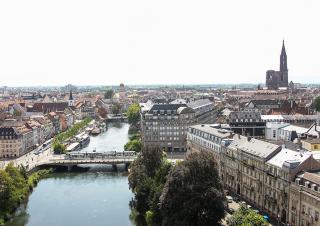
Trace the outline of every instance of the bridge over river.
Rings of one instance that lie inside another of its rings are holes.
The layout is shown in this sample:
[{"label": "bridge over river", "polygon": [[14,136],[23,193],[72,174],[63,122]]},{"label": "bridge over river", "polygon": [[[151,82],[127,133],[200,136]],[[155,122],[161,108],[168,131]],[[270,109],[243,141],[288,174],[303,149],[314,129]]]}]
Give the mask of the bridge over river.
[{"label": "bridge over river", "polygon": [[[127,168],[129,164],[137,158],[137,154],[134,152],[128,152],[124,151],[120,152],[110,151],[108,152],[104,152],[84,153],[82,152],[70,153],[63,155],[52,156],[52,158],[49,158],[45,161],[43,161],[37,165],[40,166],[67,166],[69,170],[74,166],[80,165],[97,164],[105,164],[112,165],[115,169],[119,164],[123,165]],[[184,155],[168,155],[168,160],[173,162],[180,161],[184,159]]]}]

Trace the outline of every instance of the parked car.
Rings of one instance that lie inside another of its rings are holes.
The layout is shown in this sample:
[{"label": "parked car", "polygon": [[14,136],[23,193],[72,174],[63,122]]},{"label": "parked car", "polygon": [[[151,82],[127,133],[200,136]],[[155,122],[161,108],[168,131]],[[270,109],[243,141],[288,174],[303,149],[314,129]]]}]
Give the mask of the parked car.
[{"label": "parked car", "polygon": [[227,201],[228,203],[232,203],[233,202],[233,198],[230,196],[226,196]]}]

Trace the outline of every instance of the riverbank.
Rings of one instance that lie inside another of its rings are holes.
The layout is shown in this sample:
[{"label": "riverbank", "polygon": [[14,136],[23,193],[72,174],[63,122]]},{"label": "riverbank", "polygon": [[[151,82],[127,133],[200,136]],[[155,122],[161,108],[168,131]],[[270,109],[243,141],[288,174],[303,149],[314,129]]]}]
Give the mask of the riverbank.
[{"label": "riverbank", "polygon": [[[111,172],[110,167],[102,165],[95,165],[88,170],[84,167],[78,168],[69,172],[62,168],[57,169],[52,173],[41,180],[33,190],[24,205],[20,205],[13,219],[6,223],[6,226],[27,226],[50,225],[87,225],[91,224],[97,226],[112,225],[133,226],[129,218],[130,210],[128,204],[132,198],[132,192],[128,189],[127,173]],[[123,150],[123,146],[128,142],[129,138],[128,132],[129,128],[129,124],[125,123],[108,123],[106,131],[97,136],[91,138],[90,143],[79,152],[85,153],[94,151],[101,152],[109,150]]]},{"label": "riverbank", "polygon": [[0,203],[0,225],[3,226],[5,222],[11,219],[13,215],[16,210],[20,205],[22,203],[27,201],[30,194],[36,185],[37,185],[41,178],[43,178],[53,172],[51,169],[46,169],[40,170],[29,175],[24,168],[19,168],[15,167],[10,163],[4,170],[0,170],[0,188],[1,186],[0,195],[1,196]]}]

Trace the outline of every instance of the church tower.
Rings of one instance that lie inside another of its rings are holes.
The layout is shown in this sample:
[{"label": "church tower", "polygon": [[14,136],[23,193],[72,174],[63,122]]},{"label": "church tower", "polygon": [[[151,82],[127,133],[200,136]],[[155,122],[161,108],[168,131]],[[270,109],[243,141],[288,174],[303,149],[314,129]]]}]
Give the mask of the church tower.
[{"label": "church tower", "polygon": [[72,94],[72,90],[70,90],[70,92],[68,102],[68,106],[70,107],[74,106],[74,100]]},{"label": "church tower", "polygon": [[287,56],[285,48],[284,39],[283,41],[282,48],[280,58],[280,73],[281,77],[280,80],[280,86],[284,87],[288,87],[288,75],[287,60]]}]

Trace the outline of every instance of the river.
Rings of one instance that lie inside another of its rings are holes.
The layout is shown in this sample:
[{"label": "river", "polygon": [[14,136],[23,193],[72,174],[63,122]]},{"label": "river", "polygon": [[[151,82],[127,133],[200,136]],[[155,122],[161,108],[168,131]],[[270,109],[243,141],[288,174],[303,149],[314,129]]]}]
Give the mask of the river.
[{"label": "river", "polygon": [[[41,180],[30,196],[26,205],[22,205],[16,213],[16,217],[11,221],[6,224],[6,226],[40,226],[44,225],[49,226],[86,226],[90,225],[95,226],[132,226],[129,216],[130,213],[129,202],[133,196],[128,187],[127,175],[123,173],[99,172],[76,173],[56,173],[51,175],[47,178]],[[81,151],[91,151],[94,149],[98,151],[117,150],[122,150],[124,145],[128,140],[128,133],[129,125],[125,123],[116,123],[108,125],[107,131],[95,137],[92,137],[88,146]]]}]

